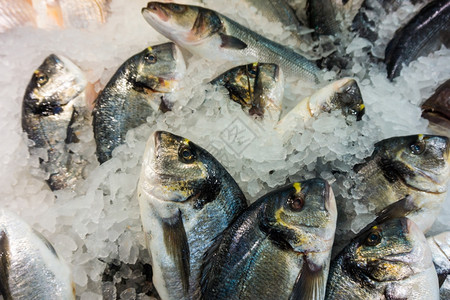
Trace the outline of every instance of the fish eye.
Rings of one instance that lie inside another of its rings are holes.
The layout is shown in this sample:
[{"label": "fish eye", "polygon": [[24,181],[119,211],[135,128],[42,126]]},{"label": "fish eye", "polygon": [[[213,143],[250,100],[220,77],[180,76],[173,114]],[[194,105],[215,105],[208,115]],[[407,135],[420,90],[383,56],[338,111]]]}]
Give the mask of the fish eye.
[{"label": "fish eye", "polygon": [[170,4],[169,7],[169,9],[177,13],[180,13],[184,11],[185,9],[185,7],[177,4]]},{"label": "fish eye", "polygon": [[412,153],[412,154],[416,155],[420,155],[421,154],[425,151],[426,147],[426,143],[422,140],[420,141],[418,141],[410,145],[410,149]]},{"label": "fish eye", "polygon": [[378,245],[381,241],[382,237],[380,232],[378,231],[374,231],[376,232],[371,232],[366,239],[366,244],[369,246],[373,246]]},{"label": "fish eye", "polygon": [[35,73],[35,75],[36,81],[38,86],[40,87],[47,83],[48,79],[47,75],[41,72],[39,72]]},{"label": "fish eye", "polygon": [[287,202],[291,210],[292,210],[296,212],[301,211],[304,205],[305,200],[303,195],[294,195],[290,197]]},{"label": "fish eye", "polygon": [[145,60],[152,64],[156,63],[157,59],[156,55],[152,54],[153,53],[149,53],[147,54],[146,54],[144,58],[145,58]]},{"label": "fish eye", "polygon": [[181,161],[185,163],[191,163],[196,159],[196,155],[193,152],[189,147],[190,146],[183,146],[179,149],[179,153],[178,154]]}]

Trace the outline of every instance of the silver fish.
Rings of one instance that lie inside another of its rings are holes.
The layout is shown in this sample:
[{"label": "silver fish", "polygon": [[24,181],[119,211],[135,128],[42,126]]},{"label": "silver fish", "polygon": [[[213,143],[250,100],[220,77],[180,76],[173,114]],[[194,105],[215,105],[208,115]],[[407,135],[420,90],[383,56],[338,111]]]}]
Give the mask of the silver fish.
[{"label": "silver fish", "polygon": [[438,276],[439,280],[439,284],[442,285],[445,280],[450,273],[450,232],[447,231],[431,237],[427,238],[427,241],[432,253],[433,260]]},{"label": "silver fish", "polygon": [[285,74],[294,75],[306,81],[313,82],[319,82],[320,70],[315,64],[299,54],[252,31],[215,11],[201,7],[169,3],[149,2],[146,8],[142,8],[142,13],[146,21],[159,32],[182,47],[193,53],[211,60],[225,60],[248,63],[256,62],[279,64]]},{"label": "silver fish", "polygon": [[75,289],[72,280],[70,268],[58,255],[52,245],[41,234],[34,230],[27,224],[17,216],[5,210],[0,210],[0,292],[3,296],[5,300],[20,299],[28,299],[32,300],[45,299],[54,300],[65,299],[75,299]]},{"label": "silver fish", "polygon": [[162,299],[192,299],[199,289],[200,279],[200,270],[204,253],[211,245],[215,237],[223,231],[247,206],[245,197],[233,178],[212,155],[187,139],[172,134],[167,132],[157,131],[149,139],[144,156],[142,169],[138,186],[138,197],[143,225],[146,234],[148,248],[152,256],[153,282]]},{"label": "silver fish", "polygon": [[437,275],[433,263],[430,249],[422,232],[412,221],[406,218],[399,218],[389,220],[381,224],[376,225],[361,233],[354,239],[332,260],[327,284],[326,299],[332,300],[337,299],[347,300],[380,299],[431,299],[435,300],[439,299],[439,288]]},{"label": "silver fish", "polygon": [[29,147],[32,154],[42,148],[47,150],[47,157],[42,157],[41,167],[50,175],[48,182],[52,190],[56,190],[73,186],[78,178],[82,177],[85,162],[67,149],[67,144],[78,142],[76,131],[77,126],[82,126],[86,116],[84,93],[87,83],[83,73],[73,62],[66,58],[52,54],[46,58],[42,64],[34,73],[28,85],[24,96],[22,108],[22,129],[27,132],[29,139],[34,143]]}]

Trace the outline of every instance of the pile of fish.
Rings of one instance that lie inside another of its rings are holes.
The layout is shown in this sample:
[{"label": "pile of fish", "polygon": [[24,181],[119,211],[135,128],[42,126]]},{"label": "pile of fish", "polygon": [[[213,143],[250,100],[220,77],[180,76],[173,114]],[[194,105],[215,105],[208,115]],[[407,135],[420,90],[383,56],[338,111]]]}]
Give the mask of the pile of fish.
[{"label": "pile of fish", "polygon": [[[284,177],[285,185],[267,186],[267,192],[254,202],[216,157],[204,148],[200,139],[194,141],[171,132],[170,118],[181,109],[192,109],[180,101],[178,91],[188,88],[184,82],[189,76],[189,55],[216,62],[215,76],[207,79],[201,99],[196,99],[199,106],[211,105],[211,94],[222,92],[230,101],[222,106],[238,107],[249,122],[272,132],[287,149],[302,127],[323,116],[330,116],[346,126],[357,126],[366,116],[366,107],[357,80],[351,78],[352,60],[344,48],[358,35],[374,42],[378,39],[376,25],[370,18],[374,11],[399,9],[398,1],[307,1],[303,10],[295,10],[285,1],[244,1],[271,22],[278,22],[289,29],[295,49],[273,41],[218,12],[205,7],[172,3],[150,2],[142,10],[143,17],[153,28],[171,41],[147,47],[124,62],[93,100],[85,73],[69,59],[60,55],[50,54],[33,74],[23,97],[22,110],[22,127],[28,137],[30,155],[37,157],[50,189],[55,192],[75,190],[89,175],[89,161],[79,150],[84,143],[80,133],[93,130],[98,163],[104,166],[119,155],[117,150],[125,144],[132,130],[149,123],[164,123],[165,130],[155,130],[149,137],[142,159],[141,173],[135,189],[146,246],[151,262],[155,292],[148,294],[167,299],[439,299],[440,288],[450,271],[450,232],[426,238],[446,199],[450,177],[450,105],[449,81],[445,82],[423,106],[423,117],[430,121],[430,134],[401,135],[377,141],[367,157],[353,161],[348,171],[326,163],[320,171],[341,178],[350,177],[353,182],[343,188],[321,176],[306,176],[297,181]],[[0,292],[4,299],[74,299],[76,293],[69,267],[58,255],[48,240],[13,213],[0,210]],[[450,0],[414,2],[421,9],[397,31],[385,51],[386,77],[394,81],[409,63],[447,43],[450,21]],[[285,103],[285,89],[297,84],[306,87],[308,96],[291,105]],[[47,3],[48,13],[60,20],[65,1],[56,1],[57,9]],[[292,165],[289,170],[302,178],[302,170]],[[367,58],[377,62],[377,53],[370,53]],[[303,150],[297,147],[287,154],[295,155]],[[360,226],[348,228],[348,223],[357,222]],[[26,1],[18,1],[16,5],[31,5]],[[102,12],[106,4],[100,1],[99,8]]]}]

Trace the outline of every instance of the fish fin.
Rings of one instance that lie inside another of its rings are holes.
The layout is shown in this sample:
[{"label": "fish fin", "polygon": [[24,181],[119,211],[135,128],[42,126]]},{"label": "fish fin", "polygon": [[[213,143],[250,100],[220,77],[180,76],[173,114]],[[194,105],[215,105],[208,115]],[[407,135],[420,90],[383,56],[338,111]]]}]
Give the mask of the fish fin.
[{"label": "fish fin", "polygon": [[67,144],[80,142],[79,138],[77,136],[73,127],[73,125],[78,116],[78,112],[74,109],[68,126],[67,129],[66,137],[65,142]]},{"label": "fish fin", "polygon": [[438,278],[439,288],[443,285],[447,278],[448,274],[438,274]]},{"label": "fish fin", "polygon": [[304,264],[300,273],[294,285],[292,294],[289,299],[292,300],[317,300],[324,299],[325,295],[326,274],[323,267],[315,264],[305,259]]},{"label": "fish fin", "polygon": [[168,255],[174,260],[175,266],[179,273],[181,277],[181,281],[183,290],[185,295],[187,296],[189,291],[190,263],[190,251],[184,226],[182,218],[182,213],[178,208],[178,213],[172,217],[162,219],[162,226],[164,238],[164,243],[167,249]]},{"label": "fish fin", "polygon": [[224,235],[224,231],[214,238],[212,243],[203,256],[201,269],[200,284],[199,290],[195,291],[195,295],[194,299],[203,299],[206,292],[209,288],[210,280],[213,276],[212,272],[214,271],[213,268],[214,263],[213,261],[217,254],[220,246],[222,242]]},{"label": "fish fin", "polygon": [[0,294],[7,300],[12,299],[12,298],[9,286],[9,279],[8,281],[10,262],[9,241],[8,237],[4,231],[1,231],[0,234]]},{"label": "fish fin", "polygon": [[247,44],[241,40],[232,36],[226,35],[222,33],[219,34],[222,41],[221,46],[223,48],[227,48],[231,49],[240,50],[247,48]]}]

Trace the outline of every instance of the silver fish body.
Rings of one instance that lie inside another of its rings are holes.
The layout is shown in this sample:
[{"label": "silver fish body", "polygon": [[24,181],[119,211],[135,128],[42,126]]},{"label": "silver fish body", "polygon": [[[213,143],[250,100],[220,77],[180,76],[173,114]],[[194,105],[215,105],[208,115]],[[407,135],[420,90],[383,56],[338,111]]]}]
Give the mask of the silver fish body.
[{"label": "silver fish body", "polygon": [[326,299],[349,299],[353,300],[374,299],[439,299],[439,290],[437,274],[432,261],[431,251],[421,230],[410,220],[406,218],[398,218],[389,220],[381,224],[376,225],[361,233],[354,239],[332,260],[327,284]]},{"label": "silver fish body", "polygon": [[67,58],[52,54],[46,58],[42,64],[34,73],[27,87],[22,104],[22,127],[33,144],[29,149],[32,153],[40,149],[47,149],[47,157],[43,158],[41,165],[50,176],[48,183],[53,190],[61,189],[66,187],[73,186],[75,181],[82,176],[82,171],[84,167],[84,163],[67,149],[67,144],[78,141],[76,134],[76,128],[82,124],[86,117],[84,94],[87,82],[81,70]]},{"label": "silver fish body", "polygon": [[323,299],[324,295],[337,215],[333,193],[327,182],[321,179],[312,179],[286,186],[269,193],[258,200],[239,216],[233,224],[218,237],[206,255],[202,279],[202,299]]},{"label": "silver fish body", "polygon": [[427,238],[427,241],[432,253],[433,260],[438,276],[440,285],[442,285],[445,280],[450,273],[450,232],[447,231],[431,237]]},{"label": "silver fish body", "polygon": [[214,11],[201,7],[169,3],[149,2],[147,7],[142,9],[143,15],[147,22],[159,32],[182,47],[193,53],[211,60],[224,60],[251,63],[255,61],[276,64],[280,66],[286,75],[293,75],[310,82],[319,82],[320,70],[314,63],[292,50],[270,40],[248,29],[234,21]]},{"label": "silver fish body", "polygon": [[185,73],[185,65],[183,57],[177,46],[171,42],[151,47],[149,47],[133,56],[123,63],[96,99],[93,116],[94,135],[97,147],[97,156],[100,164],[112,158],[112,151],[118,146],[124,143],[126,134],[131,129],[145,123],[147,118],[160,108],[170,109],[169,96],[178,86],[178,82]]},{"label": "silver fish body", "polygon": [[20,299],[40,300],[38,299],[61,300],[75,299],[75,294],[74,285],[72,281],[70,268],[58,255],[53,247],[41,234],[34,230],[27,224],[17,216],[4,210],[0,210],[0,291],[5,300]]},{"label": "silver fish body", "polygon": [[217,86],[224,86],[229,92],[230,99],[240,104],[250,115],[268,118],[277,121],[281,112],[284,84],[284,80],[282,72],[278,66],[273,64],[255,63],[236,67],[220,75],[210,83]]},{"label": "silver fish body", "polygon": [[156,131],[148,141],[138,186],[138,197],[143,225],[146,234],[148,248],[152,256],[153,282],[162,299],[195,299],[199,290],[201,265],[203,255],[211,245],[215,237],[223,231],[247,206],[245,197],[233,178],[213,156],[203,149],[186,139],[167,132]]}]

